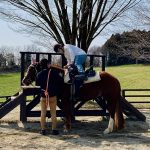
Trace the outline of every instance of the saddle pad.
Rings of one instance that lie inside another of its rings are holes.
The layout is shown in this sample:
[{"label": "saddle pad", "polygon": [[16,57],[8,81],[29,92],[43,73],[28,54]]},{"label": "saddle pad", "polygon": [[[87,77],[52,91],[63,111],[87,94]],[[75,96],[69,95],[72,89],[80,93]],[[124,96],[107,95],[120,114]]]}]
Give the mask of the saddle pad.
[{"label": "saddle pad", "polygon": [[[84,84],[93,82],[101,80],[100,75],[100,73],[98,72],[96,72],[96,75],[92,77],[88,77],[88,80],[84,81]],[[68,83],[69,79],[70,81],[69,74],[69,73],[67,72],[64,77],[64,82],[67,83]]]},{"label": "saddle pad", "polygon": [[88,77],[88,80],[84,81],[84,84],[93,82],[101,80],[100,75],[100,73],[98,72],[96,72],[96,75],[92,77]]}]

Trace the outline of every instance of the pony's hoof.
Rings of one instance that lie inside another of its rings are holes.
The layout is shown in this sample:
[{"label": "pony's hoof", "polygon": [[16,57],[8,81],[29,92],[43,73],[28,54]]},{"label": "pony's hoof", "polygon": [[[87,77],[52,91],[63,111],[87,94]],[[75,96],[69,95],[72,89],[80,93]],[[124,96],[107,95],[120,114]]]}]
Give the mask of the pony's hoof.
[{"label": "pony's hoof", "polygon": [[103,134],[109,134],[110,132],[110,130],[108,128],[104,130]]},{"label": "pony's hoof", "polygon": [[70,133],[69,132],[69,130],[65,129],[62,131],[66,134]]}]

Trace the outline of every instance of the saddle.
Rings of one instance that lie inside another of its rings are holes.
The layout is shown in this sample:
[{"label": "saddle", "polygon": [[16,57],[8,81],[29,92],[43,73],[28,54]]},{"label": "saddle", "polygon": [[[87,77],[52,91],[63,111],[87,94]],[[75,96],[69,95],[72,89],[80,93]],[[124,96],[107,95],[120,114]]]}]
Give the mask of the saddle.
[{"label": "saddle", "polygon": [[92,65],[85,71],[85,75],[88,77],[92,77],[96,75],[96,71],[94,70],[93,69],[93,65]]},{"label": "saddle", "polygon": [[95,81],[96,79],[97,81],[97,75],[99,76],[97,73],[96,75],[96,71],[94,69],[93,71],[93,66],[91,66],[83,73],[82,74],[78,72],[77,66],[76,66],[73,64],[71,64],[68,68],[69,76],[70,80],[65,83],[72,84],[75,86],[75,92],[74,90],[75,94],[76,99],[77,98],[79,97],[80,89],[83,85],[85,83],[94,82],[94,81],[90,79],[94,77],[95,79],[96,77]]},{"label": "saddle", "polygon": [[70,79],[68,83],[74,84],[75,86],[75,96],[77,99],[80,95],[79,92],[80,94],[80,89],[83,85],[83,84],[87,82],[87,83],[89,82],[88,79],[89,78],[96,76],[96,73],[94,69],[93,71],[93,66],[91,66],[83,73],[82,74],[78,72],[78,71],[77,67],[73,64],[69,66],[68,70]]},{"label": "saddle", "polygon": [[90,66],[84,73],[80,74],[78,71],[77,67],[73,64],[72,65],[71,64],[69,68],[68,68],[70,80],[71,80],[70,83],[72,80],[76,80],[87,81],[88,79],[88,77],[94,77],[96,75],[96,71],[94,70],[93,69],[93,65]]}]

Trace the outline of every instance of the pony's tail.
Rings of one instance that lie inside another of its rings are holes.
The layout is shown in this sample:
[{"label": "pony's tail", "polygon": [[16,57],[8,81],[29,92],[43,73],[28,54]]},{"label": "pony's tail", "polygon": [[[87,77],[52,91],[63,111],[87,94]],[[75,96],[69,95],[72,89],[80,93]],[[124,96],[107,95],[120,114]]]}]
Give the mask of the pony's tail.
[{"label": "pony's tail", "polygon": [[121,103],[120,99],[121,99],[119,95],[116,105],[115,112],[115,117],[114,115],[115,120],[114,118],[115,124],[115,130],[119,130],[124,128],[125,124],[125,120],[124,119],[122,110]]}]

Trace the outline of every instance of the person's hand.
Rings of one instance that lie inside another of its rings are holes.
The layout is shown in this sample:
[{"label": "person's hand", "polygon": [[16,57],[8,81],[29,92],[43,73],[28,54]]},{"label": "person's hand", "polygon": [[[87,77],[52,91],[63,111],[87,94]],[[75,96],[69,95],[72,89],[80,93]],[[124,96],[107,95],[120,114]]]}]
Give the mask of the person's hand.
[{"label": "person's hand", "polygon": [[66,65],[62,68],[67,69],[68,69],[68,65]]}]

